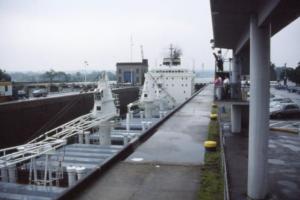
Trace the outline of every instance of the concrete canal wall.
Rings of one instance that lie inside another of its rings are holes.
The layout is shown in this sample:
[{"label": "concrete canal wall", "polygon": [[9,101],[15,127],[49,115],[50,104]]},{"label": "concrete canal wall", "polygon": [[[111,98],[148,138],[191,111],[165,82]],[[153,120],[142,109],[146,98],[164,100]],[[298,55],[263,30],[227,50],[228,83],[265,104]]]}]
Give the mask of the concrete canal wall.
[{"label": "concrete canal wall", "polygon": [[[69,121],[77,117],[87,113],[93,108],[93,96],[90,92],[89,93],[81,94],[50,98],[45,98],[29,101],[24,101],[0,105],[0,148],[21,144],[36,137],[44,132]],[[119,95],[120,107],[121,114],[125,113],[127,104],[138,99],[139,91],[139,87],[132,87],[130,88],[114,89],[113,92]]]}]

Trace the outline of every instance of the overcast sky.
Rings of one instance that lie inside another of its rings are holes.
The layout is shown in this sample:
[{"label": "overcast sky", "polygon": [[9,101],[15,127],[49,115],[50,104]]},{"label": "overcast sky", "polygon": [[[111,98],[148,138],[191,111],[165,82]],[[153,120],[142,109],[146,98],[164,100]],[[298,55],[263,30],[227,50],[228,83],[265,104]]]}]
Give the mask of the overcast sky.
[{"label": "overcast sky", "polygon": [[[95,0],[0,0],[0,68],[10,71],[42,71],[52,68],[56,70],[71,71],[83,69],[84,61],[87,60],[89,64],[88,69],[95,70],[115,70],[115,62],[130,61],[130,35],[133,39],[133,61],[141,61],[140,45],[143,45],[145,58],[149,59],[151,67],[160,62],[170,43],[181,48],[183,52],[183,64],[192,69],[193,61],[199,70],[204,62],[204,69],[212,69],[214,62],[209,42],[212,37],[212,30],[209,0]],[[273,37],[272,42],[272,61],[277,65],[282,65],[286,62],[290,65],[295,65],[300,59],[300,47],[299,43],[300,27],[300,20],[298,19],[284,30]]]}]

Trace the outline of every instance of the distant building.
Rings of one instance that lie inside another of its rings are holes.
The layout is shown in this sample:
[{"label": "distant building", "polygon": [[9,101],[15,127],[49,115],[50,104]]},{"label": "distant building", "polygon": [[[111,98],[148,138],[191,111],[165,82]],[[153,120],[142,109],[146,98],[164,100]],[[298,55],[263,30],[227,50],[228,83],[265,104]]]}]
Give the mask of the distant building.
[{"label": "distant building", "polygon": [[129,84],[127,83],[134,85],[142,85],[144,82],[144,75],[147,71],[148,73],[148,61],[147,59],[143,59],[142,62],[121,62],[116,64],[117,70],[116,74],[117,78],[117,83],[120,84]]},{"label": "distant building", "polygon": [[0,80],[0,102],[6,101],[10,99],[12,95],[12,83],[10,82],[1,82]]}]

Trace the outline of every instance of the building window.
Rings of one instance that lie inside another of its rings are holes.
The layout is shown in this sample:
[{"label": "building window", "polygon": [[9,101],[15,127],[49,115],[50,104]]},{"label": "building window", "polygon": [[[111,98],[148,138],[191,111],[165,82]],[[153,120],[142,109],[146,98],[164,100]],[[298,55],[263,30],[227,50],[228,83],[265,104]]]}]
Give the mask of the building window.
[{"label": "building window", "polygon": [[8,90],[8,86],[6,84],[5,86],[5,92],[9,91]]},{"label": "building window", "polygon": [[136,77],[136,82],[139,83],[139,77]]},{"label": "building window", "polygon": [[136,72],[137,73],[139,73],[139,69],[137,67]]},{"label": "building window", "polygon": [[186,91],[183,91],[183,93],[186,93]]},{"label": "building window", "polygon": [[101,111],[101,106],[97,106],[96,109],[97,107],[97,111]]},{"label": "building window", "polygon": [[147,94],[144,94],[144,97],[147,97]]},{"label": "building window", "polygon": [[122,70],[120,68],[119,71],[120,75],[122,72]]},{"label": "building window", "polygon": [[119,76],[119,82],[123,81],[122,80],[121,76],[120,78]]}]

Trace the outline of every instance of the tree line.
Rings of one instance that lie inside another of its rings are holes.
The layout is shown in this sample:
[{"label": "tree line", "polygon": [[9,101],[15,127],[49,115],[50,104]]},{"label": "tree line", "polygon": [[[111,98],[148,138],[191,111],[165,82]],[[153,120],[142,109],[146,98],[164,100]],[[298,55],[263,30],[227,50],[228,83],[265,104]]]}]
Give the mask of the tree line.
[{"label": "tree line", "polygon": [[[17,72],[5,73],[6,75],[5,76],[9,77],[9,81],[20,82],[50,82],[48,83],[57,82],[81,82],[85,81],[85,75],[86,77],[86,81],[90,82],[94,82],[98,80],[100,75],[103,71],[97,71],[87,72],[86,75],[84,73],[80,72],[68,73],[61,71],[56,71],[52,69],[49,70],[45,72]],[[116,77],[114,72],[109,71],[107,73],[110,80],[116,80]],[[0,79],[1,81],[2,74],[0,69]]]},{"label": "tree line", "polygon": [[281,73],[280,75],[280,79],[283,80],[285,77],[286,75],[286,78],[295,83],[298,85],[300,84],[300,62],[298,62],[297,66],[294,68],[290,67],[286,67]]}]

